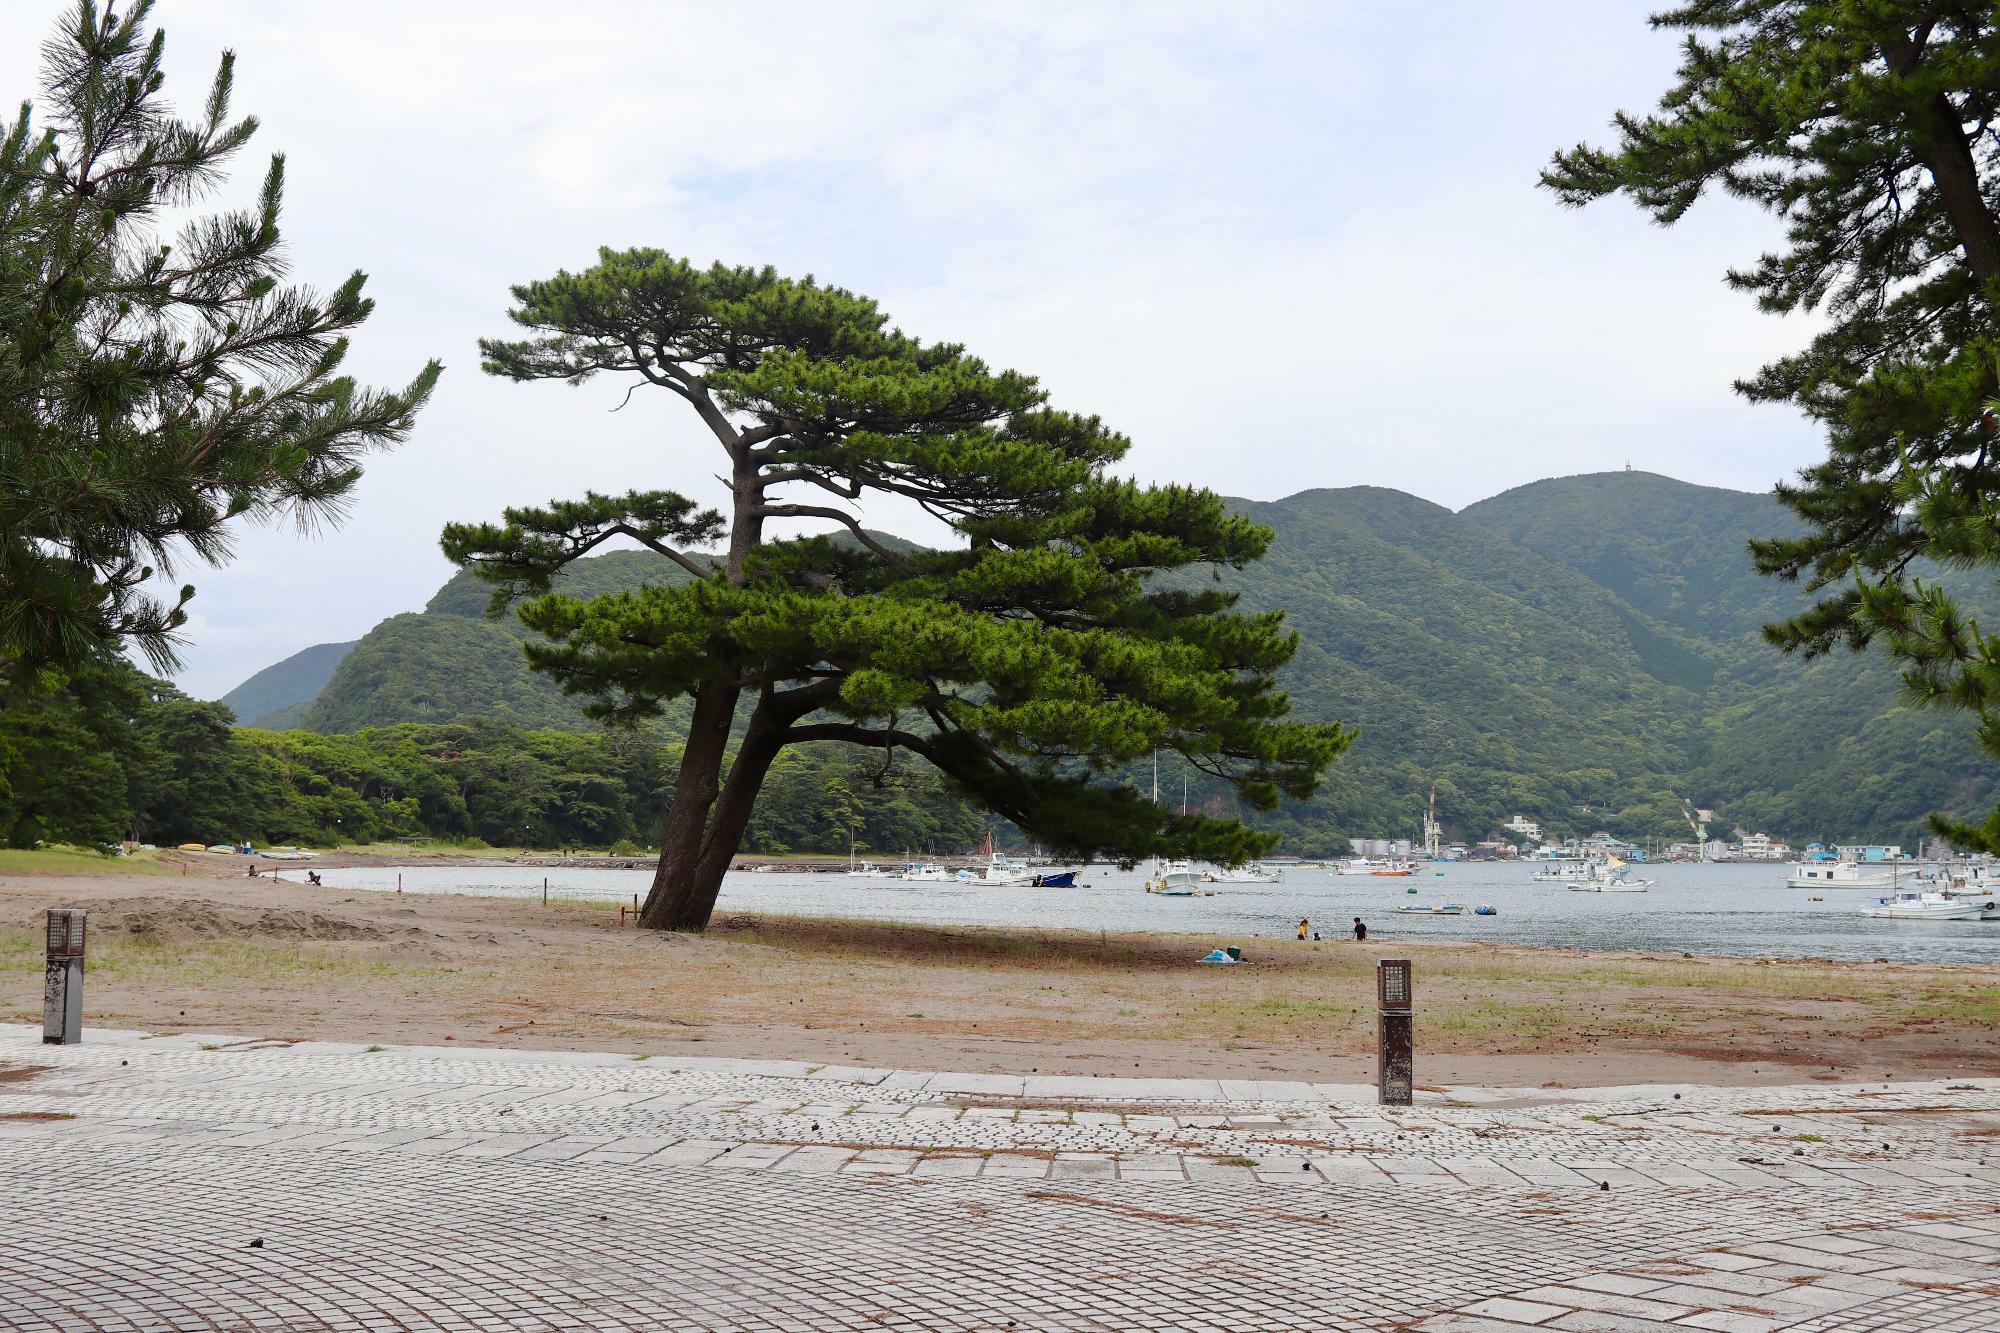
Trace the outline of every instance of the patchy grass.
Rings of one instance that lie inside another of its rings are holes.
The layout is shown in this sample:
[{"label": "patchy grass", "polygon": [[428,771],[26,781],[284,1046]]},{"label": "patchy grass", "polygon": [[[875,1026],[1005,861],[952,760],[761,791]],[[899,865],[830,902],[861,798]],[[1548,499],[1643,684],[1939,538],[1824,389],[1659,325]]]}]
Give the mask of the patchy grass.
[{"label": "patchy grass", "polygon": [[[337,980],[368,984],[383,981],[436,981],[450,976],[472,981],[491,979],[497,972],[447,967],[424,957],[421,961],[398,958],[383,945],[363,946],[367,953],[346,942],[308,943],[284,939],[176,938],[92,931],[87,968],[93,977],[149,983],[168,982],[197,984],[235,982],[297,983],[305,987]],[[0,971],[41,968],[44,944],[40,931],[0,928]]]},{"label": "patchy grass", "polygon": [[1968,1023],[1983,1026],[1991,1030],[2000,1029],[2000,986],[1969,984],[1965,986],[1930,990],[1904,1010],[1905,1016],[1912,1019],[1941,1021],[1952,1024]]},{"label": "patchy grass", "polygon": [[107,855],[92,849],[63,845],[32,849],[0,848],[0,874],[37,875],[94,875],[119,874],[142,875],[174,875],[179,873],[178,865],[161,861],[157,852],[137,851],[127,855]]}]

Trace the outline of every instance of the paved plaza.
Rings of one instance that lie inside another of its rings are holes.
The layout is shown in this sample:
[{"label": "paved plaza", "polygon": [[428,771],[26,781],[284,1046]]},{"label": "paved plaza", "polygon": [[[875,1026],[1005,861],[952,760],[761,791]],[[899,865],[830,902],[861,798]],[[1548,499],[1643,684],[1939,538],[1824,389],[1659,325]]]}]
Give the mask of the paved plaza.
[{"label": "paved plaza", "polygon": [[0,1326],[25,1329],[1017,1329],[1826,1330],[2000,1330],[2000,1081],[1746,1089],[1434,1090],[1402,1112],[1377,1107],[1369,1087],[1182,1079],[1034,1078],[661,1057],[339,1045],[92,1031],[82,1047],[42,1047],[37,1028],[0,1030]]}]

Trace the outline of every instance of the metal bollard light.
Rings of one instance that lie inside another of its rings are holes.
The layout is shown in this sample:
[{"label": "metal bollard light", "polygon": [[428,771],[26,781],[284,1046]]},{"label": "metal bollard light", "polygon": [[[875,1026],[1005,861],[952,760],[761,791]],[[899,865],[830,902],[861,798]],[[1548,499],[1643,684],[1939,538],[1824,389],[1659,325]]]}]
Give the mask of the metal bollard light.
[{"label": "metal bollard light", "polygon": [[48,909],[47,916],[43,1044],[80,1044],[82,1031],[83,976],[86,935],[86,911],[82,909]]},{"label": "metal bollard light", "polygon": [[1384,1105],[1408,1106],[1413,1103],[1414,1082],[1413,1061],[1413,967],[1409,959],[1380,959],[1377,970],[1379,1022],[1378,1043],[1378,1103]]}]

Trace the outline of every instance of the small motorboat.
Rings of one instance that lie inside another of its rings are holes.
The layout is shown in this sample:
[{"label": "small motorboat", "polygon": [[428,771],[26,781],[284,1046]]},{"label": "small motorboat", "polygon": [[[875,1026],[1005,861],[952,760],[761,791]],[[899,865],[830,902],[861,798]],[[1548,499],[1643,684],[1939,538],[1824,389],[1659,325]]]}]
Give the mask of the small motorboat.
[{"label": "small motorboat", "polygon": [[1483,904],[1474,908],[1473,915],[1486,916],[1494,916],[1498,914],[1496,907],[1490,904]]},{"label": "small motorboat", "polygon": [[1469,910],[1465,904],[1449,903],[1432,905],[1420,904],[1408,904],[1400,906],[1395,910],[1400,914],[1443,916],[1462,916]]},{"label": "small motorboat", "polygon": [[1033,880],[1033,887],[1075,887],[1077,880],[1077,872],[1072,870],[1035,873]]}]

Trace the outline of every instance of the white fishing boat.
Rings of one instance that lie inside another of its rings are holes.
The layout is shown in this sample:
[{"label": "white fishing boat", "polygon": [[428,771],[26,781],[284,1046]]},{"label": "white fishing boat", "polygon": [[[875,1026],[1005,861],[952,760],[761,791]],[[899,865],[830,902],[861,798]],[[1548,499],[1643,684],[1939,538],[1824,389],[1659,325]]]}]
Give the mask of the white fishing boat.
[{"label": "white fishing boat", "polygon": [[1867,890],[1895,889],[1910,878],[1912,873],[1895,864],[1861,863],[1850,861],[1809,861],[1793,865],[1786,882],[1788,888]]},{"label": "white fishing boat", "polygon": [[1604,862],[1591,864],[1588,877],[1566,884],[1568,890],[1576,892],[1618,893],[1645,893],[1654,881],[1632,877],[1627,863],[1615,856]]},{"label": "white fishing boat", "polygon": [[[1147,893],[1169,896],[1214,896],[1216,890],[1204,881],[1203,875],[1186,859],[1173,859],[1162,864],[1156,857],[1151,871],[1144,880],[1144,888]],[[1153,757],[1152,799],[1156,806],[1158,802],[1158,753],[1155,749]],[[1185,816],[1187,807],[1187,779],[1184,772],[1181,812]]]},{"label": "white fishing boat", "polygon": [[1580,861],[1551,862],[1536,870],[1530,878],[1535,882],[1569,883],[1590,880],[1592,871],[1592,864]]},{"label": "white fishing boat", "polygon": [[1153,873],[1145,879],[1145,892],[1167,896],[1213,896],[1216,890],[1204,881],[1202,875],[1186,860],[1173,860],[1162,865],[1156,862]]},{"label": "white fishing boat", "polygon": [[1245,865],[1213,869],[1204,873],[1203,880],[1210,883],[1239,884],[1273,884],[1282,882],[1282,872],[1268,869],[1260,862],[1252,862]]},{"label": "white fishing boat", "polygon": [[1407,861],[1373,858],[1355,858],[1336,867],[1333,874],[1345,876],[1350,875],[1384,877],[1408,876],[1414,873],[1413,867]]},{"label": "white fishing boat", "polygon": [[1448,903],[1431,905],[1419,904],[1406,904],[1395,909],[1398,914],[1409,915],[1462,916],[1469,910],[1466,904]]},{"label": "white fishing boat", "polygon": [[939,865],[932,863],[910,864],[892,878],[907,881],[935,883],[953,882],[957,877]]},{"label": "white fishing boat", "polygon": [[1004,852],[990,852],[985,865],[977,869],[967,869],[956,872],[959,881],[996,886],[1023,886],[1033,884],[1035,874],[1025,863],[1012,860]]},{"label": "white fishing boat", "polygon": [[1875,904],[1861,908],[1864,915],[1878,918],[1904,920],[1977,920],[1983,915],[1985,905],[1975,900],[1954,898],[1942,893],[1926,891],[1914,893],[1904,893],[1878,899]]}]

